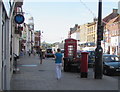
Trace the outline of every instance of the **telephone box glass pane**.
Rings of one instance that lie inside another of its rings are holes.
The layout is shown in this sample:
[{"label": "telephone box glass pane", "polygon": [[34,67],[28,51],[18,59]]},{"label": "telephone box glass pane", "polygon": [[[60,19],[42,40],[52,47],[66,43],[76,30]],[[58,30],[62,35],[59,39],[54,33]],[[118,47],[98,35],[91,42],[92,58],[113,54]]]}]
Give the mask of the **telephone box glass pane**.
[{"label": "telephone box glass pane", "polygon": [[69,45],[68,48],[68,55],[69,57],[73,57],[73,48],[74,50],[73,45]]}]

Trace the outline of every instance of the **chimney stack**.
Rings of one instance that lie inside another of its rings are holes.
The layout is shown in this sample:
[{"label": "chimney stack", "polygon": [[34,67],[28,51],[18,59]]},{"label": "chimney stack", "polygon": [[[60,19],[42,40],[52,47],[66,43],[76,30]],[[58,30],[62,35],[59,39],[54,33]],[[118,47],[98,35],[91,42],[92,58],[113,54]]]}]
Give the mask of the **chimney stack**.
[{"label": "chimney stack", "polygon": [[118,9],[113,9],[113,13],[116,13],[114,14],[118,13]]}]

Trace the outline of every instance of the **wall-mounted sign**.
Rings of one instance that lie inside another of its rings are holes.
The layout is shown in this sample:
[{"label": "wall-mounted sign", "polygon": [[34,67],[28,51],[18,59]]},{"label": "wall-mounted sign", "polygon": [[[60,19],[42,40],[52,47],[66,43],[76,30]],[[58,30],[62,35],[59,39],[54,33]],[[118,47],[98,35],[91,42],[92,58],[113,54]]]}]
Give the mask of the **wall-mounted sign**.
[{"label": "wall-mounted sign", "polygon": [[22,24],[23,23],[25,19],[23,15],[19,14],[17,14],[14,18],[15,22],[18,24]]}]

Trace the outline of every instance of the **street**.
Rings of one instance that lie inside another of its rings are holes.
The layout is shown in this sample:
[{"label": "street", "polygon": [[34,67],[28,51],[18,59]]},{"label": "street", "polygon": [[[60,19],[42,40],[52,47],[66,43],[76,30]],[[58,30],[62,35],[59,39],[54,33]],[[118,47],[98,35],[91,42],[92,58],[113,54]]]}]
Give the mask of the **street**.
[{"label": "street", "polygon": [[55,67],[54,59],[53,58],[49,58],[43,59],[43,64],[40,64],[39,59],[40,58],[36,55],[37,56],[31,55],[30,57],[27,55],[20,57],[20,61],[18,63],[18,68],[21,70],[13,74],[11,81],[11,90],[118,90],[118,79],[110,76],[104,76],[103,74],[103,79],[94,79],[94,76],[93,69],[89,69],[88,74],[88,78],[80,78],[80,73],[76,73],[64,72],[62,70],[62,78],[61,80],[57,80],[56,78]]}]

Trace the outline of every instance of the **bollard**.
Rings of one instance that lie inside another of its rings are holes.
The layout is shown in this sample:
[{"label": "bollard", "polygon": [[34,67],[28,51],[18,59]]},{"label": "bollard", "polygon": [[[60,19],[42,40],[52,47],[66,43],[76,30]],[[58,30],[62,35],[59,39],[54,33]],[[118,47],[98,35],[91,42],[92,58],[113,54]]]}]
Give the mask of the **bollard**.
[{"label": "bollard", "polygon": [[88,74],[88,52],[81,52],[81,61],[80,68],[81,74],[81,78],[87,78]]}]

